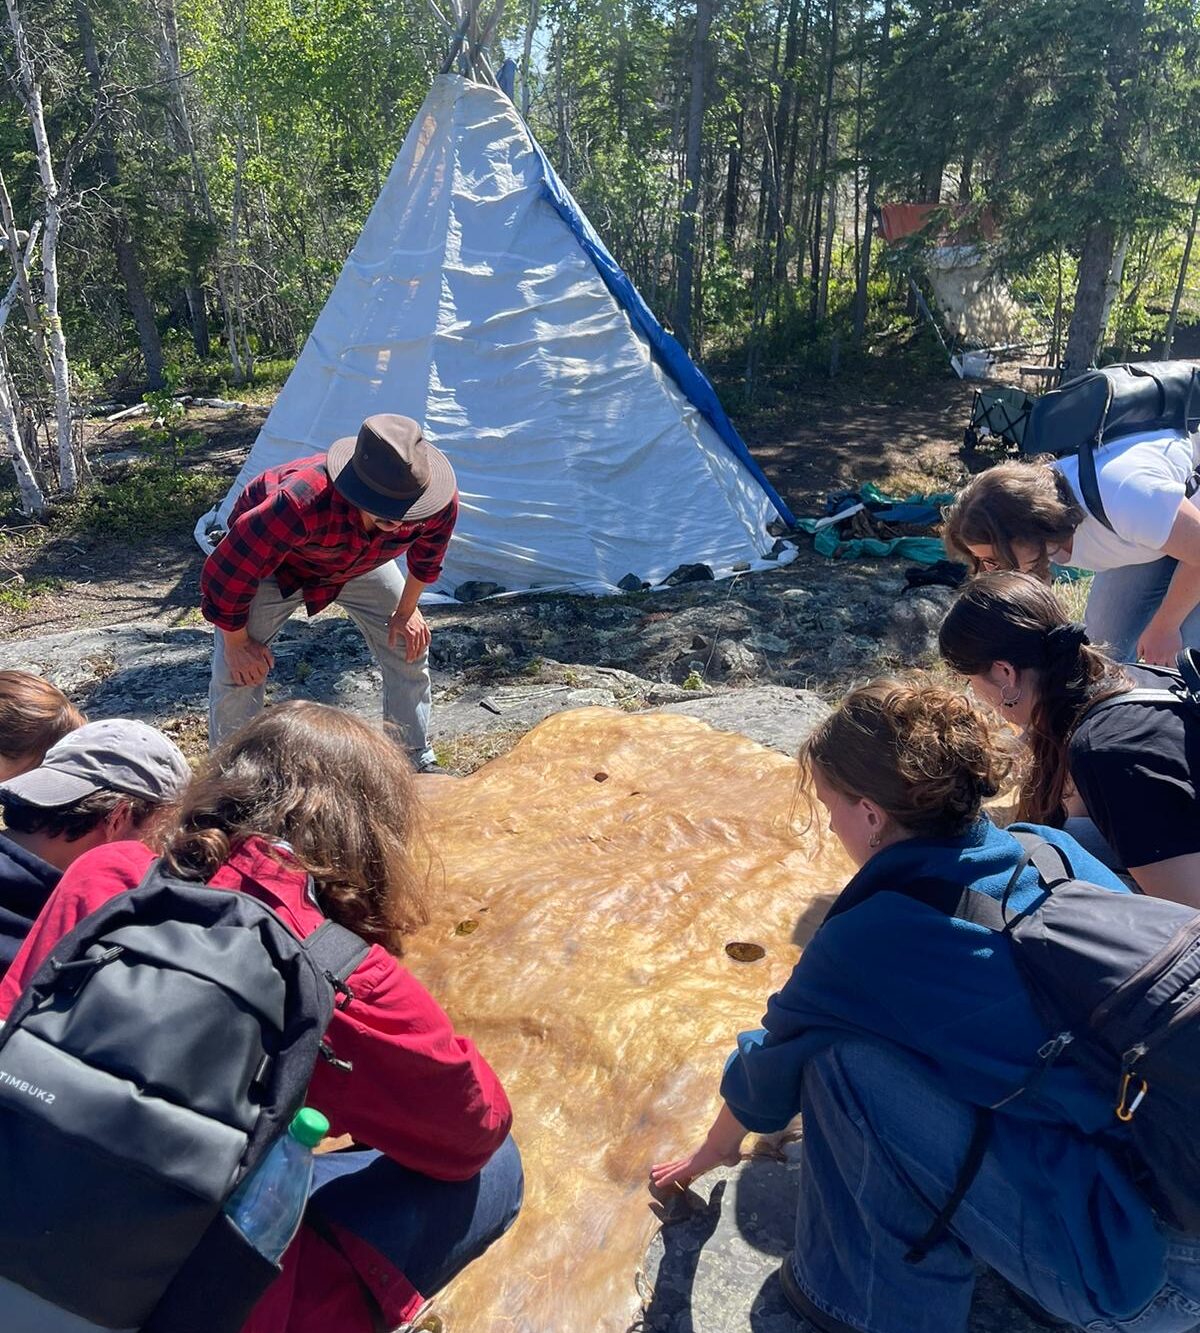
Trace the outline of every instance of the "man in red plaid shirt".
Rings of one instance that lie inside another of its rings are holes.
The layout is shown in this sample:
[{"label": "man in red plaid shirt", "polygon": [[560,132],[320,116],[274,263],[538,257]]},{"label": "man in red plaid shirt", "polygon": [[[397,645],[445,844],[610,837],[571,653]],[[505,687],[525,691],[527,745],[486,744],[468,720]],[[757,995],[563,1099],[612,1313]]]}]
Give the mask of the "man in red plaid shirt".
[{"label": "man in red plaid shirt", "polygon": [[[363,633],[382,669],[384,718],[397,727],[418,771],[438,769],[427,738],[432,692],[427,659],[431,632],[417,605],[422,590],[437,581],[458,511],[456,480],[448,459],[425,440],[416,421],[397,415],[376,415],[365,420],[357,436],[337,440],[328,452],[265,471],[246,486],[232,510],[227,533],[206,560],[201,576],[201,610],[215,628],[208,733],[213,747],[247,722],[264,706],[264,683],[274,661],[269,642],[303,601],[311,617],[335,600],[342,604]],[[407,576],[402,576],[395,560],[406,553]]]}]

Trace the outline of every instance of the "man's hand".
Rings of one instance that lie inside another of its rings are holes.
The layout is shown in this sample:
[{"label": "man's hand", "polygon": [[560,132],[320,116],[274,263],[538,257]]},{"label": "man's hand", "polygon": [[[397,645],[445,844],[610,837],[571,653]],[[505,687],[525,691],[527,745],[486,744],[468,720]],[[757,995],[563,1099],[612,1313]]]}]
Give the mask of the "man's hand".
[{"label": "man's hand", "polygon": [[1177,655],[1183,646],[1180,626],[1164,625],[1157,614],[1149,623],[1141,634],[1137,647],[1139,660],[1149,665],[1174,667]]},{"label": "man's hand", "polygon": [[268,646],[250,638],[244,629],[235,633],[218,630],[224,637],[224,653],[226,665],[235,684],[241,686],[256,686],[263,683],[274,664],[273,654]]},{"label": "man's hand", "polygon": [[431,641],[431,632],[420,610],[415,608],[409,611],[402,602],[392,614],[388,623],[388,637],[389,647],[395,649],[402,637],[404,642],[405,656],[407,662],[413,662],[427,650]]}]

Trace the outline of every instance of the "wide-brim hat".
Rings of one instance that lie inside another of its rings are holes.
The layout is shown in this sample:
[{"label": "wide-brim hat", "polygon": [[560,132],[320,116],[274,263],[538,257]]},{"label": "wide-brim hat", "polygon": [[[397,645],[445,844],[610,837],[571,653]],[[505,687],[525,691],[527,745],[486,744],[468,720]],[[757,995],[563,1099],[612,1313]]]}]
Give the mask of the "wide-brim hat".
[{"label": "wide-brim hat", "polygon": [[457,486],[454,471],[447,457],[424,438],[420,425],[409,417],[381,413],[365,419],[356,437],[338,438],[327,452],[326,466],[333,485],[348,502],[378,518],[416,522],[442,511],[454,496]]}]

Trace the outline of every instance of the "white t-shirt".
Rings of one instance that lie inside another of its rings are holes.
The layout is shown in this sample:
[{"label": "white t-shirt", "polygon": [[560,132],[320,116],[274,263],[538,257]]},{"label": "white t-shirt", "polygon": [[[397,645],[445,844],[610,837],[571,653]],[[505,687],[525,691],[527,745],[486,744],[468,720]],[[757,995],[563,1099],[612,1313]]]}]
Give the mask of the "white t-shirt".
[{"label": "white t-shirt", "polygon": [[[1094,453],[1100,494],[1112,531],[1088,512],[1075,533],[1069,564],[1096,572],[1160,559],[1186,489],[1196,468],[1195,443],[1199,437],[1190,438],[1175,432],[1159,431],[1126,436],[1103,446]],[[1056,461],[1054,465],[1067,480],[1077,500],[1086,510],[1079,484],[1079,458],[1071,456]]]}]

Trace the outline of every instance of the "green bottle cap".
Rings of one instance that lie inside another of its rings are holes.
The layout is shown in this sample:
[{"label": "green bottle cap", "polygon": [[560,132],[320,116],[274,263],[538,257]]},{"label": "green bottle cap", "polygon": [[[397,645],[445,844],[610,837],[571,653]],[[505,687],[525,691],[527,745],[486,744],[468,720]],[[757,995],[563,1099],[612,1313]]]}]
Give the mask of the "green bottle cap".
[{"label": "green bottle cap", "polygon": [[315,1148],[329,1132],[330,1126],[326,1117],[316,1109],[304,1107],[294,1117],[289,1127],[289,1132],[293,1138],[310,1148]]}]

